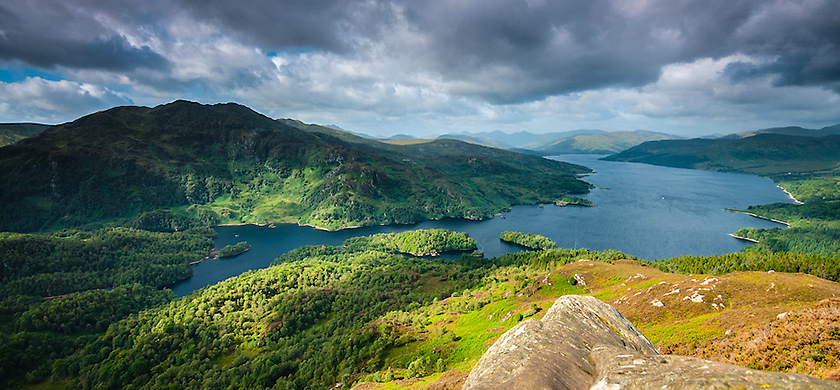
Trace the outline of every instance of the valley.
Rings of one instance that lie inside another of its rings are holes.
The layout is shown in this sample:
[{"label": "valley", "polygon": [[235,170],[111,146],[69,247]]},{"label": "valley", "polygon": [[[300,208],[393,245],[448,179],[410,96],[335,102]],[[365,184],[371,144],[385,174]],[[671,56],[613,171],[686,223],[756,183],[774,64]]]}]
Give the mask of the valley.
[{"label": "valley", "polygon": [[[758,173],[769,176],[804,204],[798,205],[766,178],[602,161],[598,155],[564,155],[550,159],[450,140],[370,140],[340,130],[288,120],[272,120],[239,105],[203,105],[180,101],[153,108],[119,107],[51,128],[0,149],[0,165],[20,168],[2,171],[11,185],[2,190],[4,220],[0,240],[4,268],[0,274],[0,370],[5,388],[225,388],[229,386],[284,388],[458,388],[493,340],[526,319],[541,318],[557,298],[569,294],[593,296],[617,308],[661,351],[733,363],[754,369],[801,373],[838,380],[835,313],[840,291],[840,263],[834,249],[834,167],[819,165],[834,158],[806,141],[784,142],[808,152],[784,152],[786,162],[770,163],[760,159],[725,169],[713,169],[712,163],[684,167]],[[725,210],[729,208],[790,222],[791,228]],[[731,233],[759,241],[753,247],[725,235]],[[666,161],[687,161],[694,157],[667,157]],[[624,153],[651,148],[647,142]],[[803,166],[815,167],[807,171],[782,171]]]},{"label": "valley", "polygon": [[459,390],[840,389],[840,0],[737,1],[550,0],[422,1],[386,0],[312,1],[172,1],[0,0],[0,390]]}]

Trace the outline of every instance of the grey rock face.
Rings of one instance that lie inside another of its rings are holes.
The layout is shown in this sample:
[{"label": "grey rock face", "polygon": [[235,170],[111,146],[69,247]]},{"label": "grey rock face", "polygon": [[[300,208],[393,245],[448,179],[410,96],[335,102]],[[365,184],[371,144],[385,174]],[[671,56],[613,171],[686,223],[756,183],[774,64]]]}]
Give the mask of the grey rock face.
[{"label": "grey rock face", "polygon": [[586,296],[563,296],[557,300],[542,320],[531,319],[521,323],[507,332],[494,343],[482,357],[465,382],[462,390],[509,389],[551,389],[566,390],[589,389],[608,390],[631,389],[725,389],[729,388],[814,389],[840,389],[840,383],[822,380],[799,374],[783,374],[757,371],[727,364],[680,356],[660,355],[653,345],[625,318],[617,310],[595,298]]}]

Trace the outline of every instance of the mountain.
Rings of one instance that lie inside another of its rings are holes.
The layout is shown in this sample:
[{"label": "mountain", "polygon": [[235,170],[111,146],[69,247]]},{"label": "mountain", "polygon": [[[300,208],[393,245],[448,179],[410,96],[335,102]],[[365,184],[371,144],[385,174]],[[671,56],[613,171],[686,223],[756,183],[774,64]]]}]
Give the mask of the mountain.
[{"label": "mountain", "polygon": [[396,134],[386,138],[385,139],[393,140],[398,139],[417,139],[414,136],[406,134]]},{"label": "mountain", "polygon": [[761,134],[774,134],[795,136],[816,137],[822,137],[840,134],[840,124],[832,126],[828,126],[821,129],[808,129],[796,126],[770,128],[736,133],[731,134],[721,137],[727,139],[746,138]]},{"label": "mountain", "polygon": [[14,143],[20,140],[37,134],[49,128],[51,125],[31,123],[5,123],[0,125],[0,147]]},{"label": "mountain", "polygon": [[542,155],[575,154],[610,154],[618,152],[640,144],[644,142],[651,141],[673,139],[677,139],[680,137],[664,133],[653,132],[642,130],[634,131],[618,131],[599,134],[579,135],[569,138],[561,139],[539,147],[534,149],[537,152]]},{"label": "mountain", "polygon": [[533,149],[551,142],[580,135],[600,134],[605,132],[600,130],[588,130],[583,129],[574,131],[560,132],[554,132],[537,134],[524,131],[513,133],[505,133],[500,131],[471,133],[449,133],[438,136],[438,138],[455,139],[486,146],[510,149]]},{"label": "mountain", "polygon": [[614,161],[640,162],[673,167],[749,173],[764,175],[777,175],[792,172],[810,172],[835,168],[840,162],[840,135],[829,135],[821,137],[809,137],[767,133],[762,133],[751,136],[735,138],[677,140],[668,140],[648,142],[607,157],[605,160]]},{"label": "mountain", "polygon": [[[50,129],[0,149],[0,180],[7,184],[0,191],[0,230],[31,231],[84,225],[91,222],[147,223],[144,213],[165,209],[173,215],[189,216],[206,224],[291,222],[331,229],[363,225],[416,222],[430,218],[454,217],[475,219],[486,218],[516,203],[552,202],[567,192],[587,192],[590,185],[577,179],[587,168],[507,151],[498,150],[450,140],[439,140],[415,145],[392,145],[358,137],[340,130],[268,118],[238,104],[201,105],[183,100],[151,108],[130,106],[113,108]],[[154,214],[156,219],[169,220],[166,215]]]},{"label": "mountain", "polygon": [[442,139],[448,139],[457,140],[474,144],[484,146],[496,148],[509,149],[514,148],[511,144],[503,143],[489,138],[485,138],[462,133],[460,134],[447,134],[436,137]]}]

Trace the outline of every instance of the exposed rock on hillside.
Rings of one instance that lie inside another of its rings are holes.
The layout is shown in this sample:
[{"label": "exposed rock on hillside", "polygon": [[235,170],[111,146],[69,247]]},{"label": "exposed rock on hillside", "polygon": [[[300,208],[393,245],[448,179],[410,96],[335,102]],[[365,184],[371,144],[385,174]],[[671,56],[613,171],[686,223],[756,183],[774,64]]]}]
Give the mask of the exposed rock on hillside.
[{"label": "exposed rock on hillside", "polygon": [[484,355],[465,383],[463,390],[490,389],[640,389],[657,388],[682,389],[727,388],[834,389],[840,387],[837,382],[824,381],[800,374],[784,374],[756,371],[736,366],[694,358],[659,354],[651,343],[625,318],[615,309],[593,297],[569,295],[559,298],[541,320],[531,319],[516,326],[499,338]]}]

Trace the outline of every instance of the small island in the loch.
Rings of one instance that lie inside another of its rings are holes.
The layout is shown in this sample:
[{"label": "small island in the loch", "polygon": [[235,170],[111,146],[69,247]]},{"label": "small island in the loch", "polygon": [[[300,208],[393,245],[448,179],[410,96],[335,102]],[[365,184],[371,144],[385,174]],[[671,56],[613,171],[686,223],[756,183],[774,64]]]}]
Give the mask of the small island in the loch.
[{"label": "small island in the loch", "polygon": [[246,241],[243,241],[233,245],[228,245],[221,249],[215,256],[215,258],[227,258],[234,257],[246,252],[252,248]]},{"label": "small island in the loch", "polygon": [[500,234],[500,240],[504,242],[521,246],[533,250],[544,250],[556,248],[556,243],[546,237],[539,235],[519,232],[505,231]]},{"label": "small island in the loch", "polygon": [[590,201],[586,199],[573,196],[566,195],[560,199],[555,202],[556,205],[563,207],[572,205],[576,206],[593,207],[596,205]]}]

